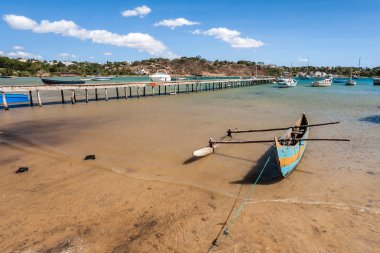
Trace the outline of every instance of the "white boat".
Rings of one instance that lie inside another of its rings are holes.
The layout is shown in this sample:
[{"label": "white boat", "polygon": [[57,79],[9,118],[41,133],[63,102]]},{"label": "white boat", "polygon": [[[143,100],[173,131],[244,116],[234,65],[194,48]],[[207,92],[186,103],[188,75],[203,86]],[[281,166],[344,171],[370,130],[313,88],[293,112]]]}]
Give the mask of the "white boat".
[{"label": "white boat", "polygon": [[278,86],[278,87],[283,88],[295,87],[297,85],[297,81],[295,79],[291,78],[279,78],[277,82]]},{"label": "white boat", "polygon": [[113,77],[99,76],[97,76],[90,79],[93,81],[108,81],[113,79]]},{"label": "white boat", "polygon": [[150,78],[152,82],[169,82],[171,81],[171,77],[167,72],[165,69],[159,69],[155,74],[149,75],[149,79]]},{"label": "white boat", "polygon": [[376,85],[380,85],[380,78],[373,78],[373,84]]},{"label": "white boat", "polygon": [[285,72],[287,73],[283,75],[286,77],[280,77],[277,81],[279,89],[280,88],[284,88],[295,87],[297,85],[297,81],[295,79],[291,78],[292,74],[292,64],[291,62],[290,73]]},{"label": "white boat", "polygon": [[348,79],[345,83],[345,85],[347,85],[351,86],[356,85],[356,81],[354,79],[353,81],[352,71],[352,67],[351,69],[351,75],[350,79]]},{"label": "white boat", "polygon": [[331,78],[327,78],[322,80],[317,80],[313,82],[312,81],[312,86],[315,87],[327,87],[331,86],[332,83],[332,79]]}]

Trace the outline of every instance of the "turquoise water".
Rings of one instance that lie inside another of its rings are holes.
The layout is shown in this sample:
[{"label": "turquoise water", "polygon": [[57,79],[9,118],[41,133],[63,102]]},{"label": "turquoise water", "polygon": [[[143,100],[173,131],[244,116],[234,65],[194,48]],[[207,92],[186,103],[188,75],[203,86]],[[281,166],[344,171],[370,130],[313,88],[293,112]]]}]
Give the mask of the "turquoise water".
[{"label": "turquoise water", "polygon": [[[43,83],[39,77],[13,77],[15,78],[0,79],[0,85],[42,85]],[[122,82],[150,82],[149,76],[119,76],[112,79],[113,80],[105,81],[86,81],[86,84],[107,83]],[[237,79],[241,77],[235,76],[231,76],[209,77],[201,77],[189,76],[184,78],[188,80],[202,80],[225,79],[232,79],[236,78]],[[66,80],[78,80],[81,78],[91,78],[89,77],[51,77],[51,79]]]}]

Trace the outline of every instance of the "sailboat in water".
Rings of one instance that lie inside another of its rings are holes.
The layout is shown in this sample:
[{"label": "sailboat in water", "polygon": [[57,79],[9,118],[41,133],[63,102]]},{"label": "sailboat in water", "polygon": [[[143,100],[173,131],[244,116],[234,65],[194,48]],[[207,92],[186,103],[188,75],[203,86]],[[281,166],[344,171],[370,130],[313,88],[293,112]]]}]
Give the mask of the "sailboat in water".
[{"label": "sailboat in water", "polygon": [[354,79],[353,81],[352,75],[353,71],[352,73],[352,67],[351,70],[351,74],[350,79],[348,79],[345,83],[345,85],[353,86],[356,85],[356,81]]}]

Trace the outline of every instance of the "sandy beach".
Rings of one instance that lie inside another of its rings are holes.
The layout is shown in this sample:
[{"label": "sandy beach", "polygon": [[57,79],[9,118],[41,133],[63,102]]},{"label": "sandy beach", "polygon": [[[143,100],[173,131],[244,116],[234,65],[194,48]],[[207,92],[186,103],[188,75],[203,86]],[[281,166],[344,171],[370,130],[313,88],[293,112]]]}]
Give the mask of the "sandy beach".
[{"label": "sandy beach", "polygon": [[[230,236],[220,235],[217,245],[209,252],[380,252],[380,192],[379,188],[380,162],[379,122],[373,117],[379,114],[378,88],[359,86],[352,89],[338,85],[325,89],[312,88],[306,83],[294,89],[280,89],[267,85],[185,95],[150,97],[138,99],[101,101],[87,103],[46,105],[40,108],[23,107],[0,112],[0,228],[0,252],[207,252],[223,226],[230,211],[234,215],[268,156],[272,144],[230,145],[222,146],[213,155],[197,160],[191,159],[193,150],[206,146],[210,137],[217,138],[223,136],[228,128],[255,129],[292,126],[302,112],[306,112],[312,123],[342,121],[337,125],[312,128],[310,134],[316,138],[352,138],[350,143],[327,142],[310,142],[299,166],[289,177],[278,181],[274,176],[277,167],[273,156],[263,178],[256,187],[239,216],[230,229]],[[271,139],[282,131],[238,135],[236,139]],[[30,167],[28,172],[15,174],[16,169],[22,166]],[[82,160],[88,154],[96,154],[96,161]]]}]

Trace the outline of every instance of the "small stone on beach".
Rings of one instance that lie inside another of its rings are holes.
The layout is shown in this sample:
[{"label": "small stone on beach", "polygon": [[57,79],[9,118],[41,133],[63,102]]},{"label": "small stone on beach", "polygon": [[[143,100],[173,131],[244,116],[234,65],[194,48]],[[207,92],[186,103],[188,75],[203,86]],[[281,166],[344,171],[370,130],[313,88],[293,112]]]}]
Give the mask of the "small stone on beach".
[{"label": "small stone on beach", "polygon": [[15,173],[17,174],[25,172],[26,172],[30,169],[27,167],[21,167],[17,169]]},{"label": "small stone on beach", "polygon": [[88,155],[83,159],[86,160],[95,160],[96,159],[95,155]]}]

